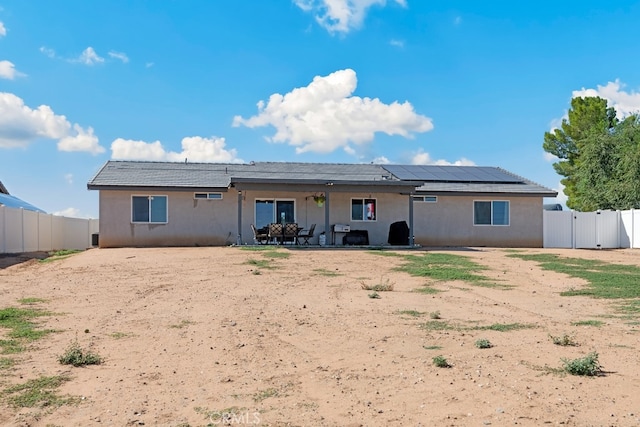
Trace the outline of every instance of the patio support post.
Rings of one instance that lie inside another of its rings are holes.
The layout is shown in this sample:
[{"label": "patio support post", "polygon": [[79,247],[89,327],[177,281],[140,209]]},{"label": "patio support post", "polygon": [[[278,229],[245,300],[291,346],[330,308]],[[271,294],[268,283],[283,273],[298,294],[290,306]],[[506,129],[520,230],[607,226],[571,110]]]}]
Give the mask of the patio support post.
[{"label": "patio support post", "polygon": [[414,200],[413,193],[410,193],[409,196],[409,244],[412,248],[414,245]]},{"label": "patio support post", "polygon": [[237,206],[238,204],[237,210],[238,214],[237,219],[237,239],[236,244],[241,246],[242,242],[242,191],[238,191],[237,194]]},{"label": "patio support post", "polygon": [[330,204],[330,192],[326,191],[325,192],[325,202],[324,206],[325,220],[325,234],[327,245],[330,241],[329,239],[330,237],[330,208],[329,210]]}]

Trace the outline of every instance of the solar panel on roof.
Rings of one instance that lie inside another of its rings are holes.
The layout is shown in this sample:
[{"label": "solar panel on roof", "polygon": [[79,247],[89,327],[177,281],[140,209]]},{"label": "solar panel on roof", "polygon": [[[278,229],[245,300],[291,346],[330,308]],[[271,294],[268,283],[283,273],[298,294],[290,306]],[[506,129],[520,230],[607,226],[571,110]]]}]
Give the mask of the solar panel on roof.
[{"label": "solar panel on roof", "polygon": [[383,167],[401,180],[439,181],[444,182],[479,182],[510,183],[517,183],[522,182],[522,180],[497,168],[491,167],[463,166],[414,165],[384,165]]}]

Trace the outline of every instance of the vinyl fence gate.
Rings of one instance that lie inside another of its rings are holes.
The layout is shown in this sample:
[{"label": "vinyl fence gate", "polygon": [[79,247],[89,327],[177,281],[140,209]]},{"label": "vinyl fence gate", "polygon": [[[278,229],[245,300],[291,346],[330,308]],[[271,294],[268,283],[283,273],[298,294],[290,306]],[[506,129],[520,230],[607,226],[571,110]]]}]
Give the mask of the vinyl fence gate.
[{"label": "vinyl fence gate", "polygon": [[622,248],[640,248],[640,210],[614,211],[606,211],[586,212],[564,211],[544,211],[543,222],[544,231],[543,244],[545,248],[605,249]]}]

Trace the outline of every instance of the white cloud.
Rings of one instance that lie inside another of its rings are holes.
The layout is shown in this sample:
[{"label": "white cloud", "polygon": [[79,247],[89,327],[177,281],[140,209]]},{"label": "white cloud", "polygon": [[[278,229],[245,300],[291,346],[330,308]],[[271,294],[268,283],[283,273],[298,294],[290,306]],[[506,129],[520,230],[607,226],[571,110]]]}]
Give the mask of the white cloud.
[{"label": "white cloud", "polygon": [[384,156],[381,156],[374,158],[372,161],[373,164],[389,164],[391,163],[389,159],[386,157]]},{"label": "white cloud", "polygon": [[11,62],[3,59],[0,63],[0,78],[12,80],[17,77],[25,76],[25,74],[20,72],[16,70],[14,64]]},{"label": "white cloud", "polygon": [[73,62],[78,62],[90,66],[94,65],[98,63],[104,63],[104,58],[99,56],[92,47],[87,47],[81,54],[78,58],[70,60]]},{"label": "white cloud", "polygon": [[568,198],[565,194],[564,191],[565,186],[561,183],[559,181],[557,187],[552,190],[558,191],[558,195],[553,199],[555,203],[559,203],[566,207],[566,205]]},{"label": "white cloud", "polygon": [[155,65],[154,62],[147,62],[145,65],[146,68],[150,68],[154,66]]},{"label": "white cloud", "polygon": [[7,31],[5,26],[4,25],[2,21],[0,21],[0,36],[6,36]]},{"label": "white cloud", "polygon": [[[341,33],[345,34],[354,29],[360,28],[363,22],[369,8],[375,5],[384,7],[386,4],[386,0],[294,0],[295,4],[301,9],[306,12],[314,14],[316,21],[330,33]],[[407,7],[406,0],[394,0],[394,2],[403,7]]]},{"label": "white cloud", "polygon": [[435,160],[431,159],[430,154],[420,149],[411,159],[411,164],[416,165],[439,165],[446,166],[444,165],[467,166],[475,166],[474,162],[465,158],[462,158],[453,162],[448,161],[443,159]]},{"label": "white cloud", "polygon": [[41,53],[42,53],[48,57],[51,58],[55,58],[56,56],[56,54],[54,50],[53,49],[43,46],[39,49]]},{"label": "white cloud", "polygon": [[413,107],[409,102],[385,104],[378,99],[362,98],[352,95],[357,85],[356,73],[350,69],[344,69],[323,77],[317,75],[308,86],[295,89],[284,95],[278,93],[271,95],[267,104],[262,101],[258,103],[258,115],[245,119],[239,116],[234,117],[233,126],[243,125],[252,128],[272,125],[276,130],[275,136],[267,139],[272,142],[284,142],[296,147],[296,153],[308,152],[329,153],[339,148],[346,149],[350,143],[361,145],[371,142],[377,132],[406,137],[411,137],[413,133],[427,132],[434,128],[430,118],[415,113]]},{"label": "white cloud", "polygon": [[72,126],[64,115],[56,115],[48,105],[42,105],[33,110],[25,105],[22,99],[13,94],[0,92],[0,148],[25,147],[35,140],[41,138],[59,140],[58,147],[61,151],[88,151],[94,154],[104,151],[103,147],[97,146],[98,140],[93,134],[93,129],[89,128],[87,132],[77,124]]},{"label": "white cloud", "polygon": [[73,175],[72,173],[68,173],[64,175],[64,178],[68,185],[69,184],[73,184]]},{"label": "white cloud", "polygon": [[128,63],[129,62],[129,58],[128,57],[125,53],[113,51],[108,52],[108,54],[111,58],[112,58],[120,60],[124,63]]},{"label": "white cloud", "polygon": [[165,150],[160,141],[149,143],[142,141],[127,140],[120,138],[114,140],[111,146],[112,154],[112,159],[135,160],[162,161],[183,161],[186,159],[191,162],[216,162],[239,163],[243,161],[237,157],[237,151],[234,149],[225,149],[225,138],[212,137],[212,138],[195,137],[186,137],[182,139],[182,151],[178,153]]},{"label": "white cloud", "polygon": [[404,41],[395,39],[391,39],[393,40],[390,40],[389,44],[392,46],[400,48],[404,48]]},{"label": "white cloud", "polygon": [[72,135],[68,135],[60,140],[57,144],[59,151],[72,152],[88,152],[94,155],[105,152],[105,148],[99,145],[98,139],[94,134],[93,128],[89,127],[86,131],[77,124],[74,124],[73,127],[76,133]]},{"label": "white cloud", "polygon": [[613,82],[608,82],[605,86],[597,85],[597,89],[587,89],[583,88],[572,93],[572,98],[581,97],[600,97],[608,100],[608,106],[615,108],[618,118],[623,118],[640,112],[640,92],[632,91],[628,92],[622,89],[626,86],[617,79]]},{"label": "white cloud", "polygon": [[72,217],[76,218],[79,217],[80,211],[76,208],[70,207],[63,210],[52,213],[56,216]]}]

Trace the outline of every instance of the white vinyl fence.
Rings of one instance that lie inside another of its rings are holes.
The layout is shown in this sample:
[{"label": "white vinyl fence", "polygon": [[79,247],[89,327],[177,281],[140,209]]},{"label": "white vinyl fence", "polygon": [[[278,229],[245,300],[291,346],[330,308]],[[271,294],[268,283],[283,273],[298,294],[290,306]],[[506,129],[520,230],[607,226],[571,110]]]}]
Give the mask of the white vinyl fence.
[{"label": "white vinyl fence", "polygon": [[70,249],[86,249],[92,246],[92,235],[98,233],[99,223],[98,219],[86,219],[65,217],[19,209],[0,206],[0,253],[16,253]]},{"label": "white vinyl fence", "polygon": [[623,248],[640,248],[640,210],[628,210],[626,211],[608,211],[586,212],[564,211],[544,211],[544,229],[543,246],[547,248],[575,248],[598,249]]}]

